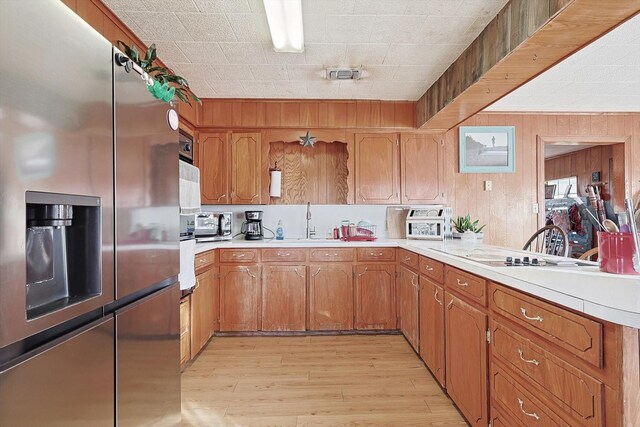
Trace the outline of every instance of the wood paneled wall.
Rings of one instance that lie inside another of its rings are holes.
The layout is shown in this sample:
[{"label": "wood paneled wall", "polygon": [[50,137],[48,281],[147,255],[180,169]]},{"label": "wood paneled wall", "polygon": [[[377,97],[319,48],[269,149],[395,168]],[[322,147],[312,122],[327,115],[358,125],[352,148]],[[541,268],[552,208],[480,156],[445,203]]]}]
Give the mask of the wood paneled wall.
[{"label": "wood paneled wall", "polygon": [[202,104],[199,125],[204,128],[318,128],[333,129],[356,128],[362,129],[375,128],[415,128],[415,102],[409,101],[350,101],[346,100],[326,101],[302,100],[260,100],[242,99],[238,100],[216,99],[205,99]]},{"label": "wood paneled wall", "polygon": [[[452,205],[455,216],[469,214],[488,224],[485,230],[485,243],[519,248],[538,227],[538,215],[532,212],[532,204],[538,202],[538,182],[544,181],[542,176],[538,181],[536,161],[538,137],[553,136],[618,136],[628,138],[629,142],[625,144],[625,169],[633,192],[640,190],[640,114],[514,114],[480,113],[463,122],[460,126],[494,126],[515,125],[516,171],[512,174],[458,174],[458,126],[445,134],[445,192],[448,204]],[[484,191],[484,180],[492,180],[493,190],[489,192]]]},{"label": "wood paneled wall", "polygon": [[[585,187],[592,182],[592,172],[601,172],[600,182],[611,183],[611,188],[607,184],[607,192],[612,199],[615,210],[623,210],[624,190],[624,144],[616,144],[591,147],[578,151],[545,160],[545,180],[558,179],[577,175],[578,195],[585,196]],[[612,170],[609,169],[612,160]]]},{"label": "wood paneled wall", "polygon": [[[60,0],[65,4],[81,18],[113,44],[117,46],[117,41],[121,40],[129,46],[135,45],[143,52],[149,47],[132,31],[100,0]],[[191,99],[191,105],[179,102],[178,110],[182,121],[186,121],[185,126],[180,126],[193,133],[197,122],[199,105]],[[159,64],[166,67],[159,57],[158,59]]]}]

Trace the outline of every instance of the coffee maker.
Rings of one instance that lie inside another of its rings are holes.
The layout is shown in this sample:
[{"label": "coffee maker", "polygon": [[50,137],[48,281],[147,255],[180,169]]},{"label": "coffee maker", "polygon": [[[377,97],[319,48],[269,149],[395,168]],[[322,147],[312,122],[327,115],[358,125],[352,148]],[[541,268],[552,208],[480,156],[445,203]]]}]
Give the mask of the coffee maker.
[{"label": "coffee maker", "polygon": [[245,240],[262,240],[264,236],[263,235],[263,229],[262,225],[263,211],[245,211],[245,215],[246,221],[242,225],[241,231],[245,236]]}]

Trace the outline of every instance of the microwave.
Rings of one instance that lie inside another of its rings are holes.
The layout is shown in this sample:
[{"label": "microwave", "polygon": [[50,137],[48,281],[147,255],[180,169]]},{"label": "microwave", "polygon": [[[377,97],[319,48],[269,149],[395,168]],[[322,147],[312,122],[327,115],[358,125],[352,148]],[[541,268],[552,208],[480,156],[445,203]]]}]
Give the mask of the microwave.
[{"label": "microwave", "polygon": [[406,235],[408,239],[437,240],[444,240],[445,237],[451,236],[451,220],[452,212],[451,208],[440,205],[429,205],[421,207],[409,209],[406,220]]},{"label": "microwave", "polygon": [[202,213],[196,214],[195,219],[195,228],[194,233],[197,242],[232,240],[232,212],[207,212]]}]

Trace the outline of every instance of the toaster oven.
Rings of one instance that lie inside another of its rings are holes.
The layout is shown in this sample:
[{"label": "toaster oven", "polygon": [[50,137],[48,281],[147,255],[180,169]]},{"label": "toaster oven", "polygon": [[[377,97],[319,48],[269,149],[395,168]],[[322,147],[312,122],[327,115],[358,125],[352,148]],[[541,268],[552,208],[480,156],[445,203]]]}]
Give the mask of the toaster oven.
[{"label": "toaster oven", "polygon": [[197,242],[203,242],[229,240],[232,239],[232,212],[206,212],[197,214],[195,220],[195,237]]}]

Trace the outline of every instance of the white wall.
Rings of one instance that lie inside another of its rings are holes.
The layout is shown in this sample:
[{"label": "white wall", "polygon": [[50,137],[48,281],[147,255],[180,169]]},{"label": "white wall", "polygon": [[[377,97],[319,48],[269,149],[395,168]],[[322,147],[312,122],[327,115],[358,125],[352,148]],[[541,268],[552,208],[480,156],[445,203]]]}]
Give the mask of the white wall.
[{"label": "white wall", "polygon": [[[203,212],[233,212],[233,229],[234,235],[240,232],[241,226],[245,219],[243,214],[247,210],[263,210],[263,226],[275,231],[279,220],[283,220],[285,238],[306,238],[306,205],[206,205],[201,207]],[[359,220],[367,220],[377,226],[377,237],[382,238],[387,238],[386,221],[387,205],[311,205],[311,212],[312,216],[310,225],[316,229],[317,237],[325,238],[329,230],[339,226],[343,219],[357,224]],[[265,230],[265,238],[271,237],[271,233]],[[402,206],[393,206],[398,209]]]}]

